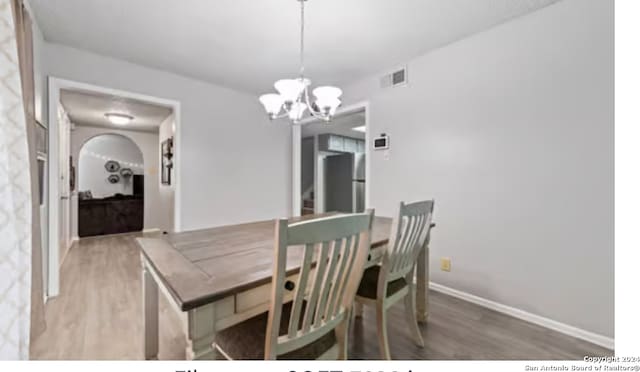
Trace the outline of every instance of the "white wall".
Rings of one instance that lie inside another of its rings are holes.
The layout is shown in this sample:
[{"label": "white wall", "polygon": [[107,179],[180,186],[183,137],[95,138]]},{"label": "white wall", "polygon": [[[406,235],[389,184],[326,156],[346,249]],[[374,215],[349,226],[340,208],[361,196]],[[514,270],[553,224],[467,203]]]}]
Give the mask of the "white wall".
[{"label": "white wall", "polygon": [[[144,174],[144,162],[141,150],[132,140],[127,137],[115,134],[105,134],[90,138],[84,143],[79,152],[79,156],[77,160],[77,191],[91,191],[92,197],[97,198],[110,197],[117,193],[125,195],[133,195],[133,178],[120,177],[120,181],[116,183],[109,182],[108,177],[113,174],[120,175],[120,170],[128,167],[135,174]],[[105,167],[106,159],[116,161],[120,164],[120,169],[115,173],[109,172]]]},{"label": "white wall", "polygon": [[[378,214],[394,216],[398,202],[436,198],[435,228],[432,243],[431,278],[434,282],[612,338],[614,329],[613,196],[613,2],[600,0],[565,0],[534,13],[424,55],[409,62],[409,86],[380,90],[378,74],[344,88],[346,104],[362,100],[370,100],[370,134],[374,136],[384,132],[390,135],[390,159],[384,160],[382,152],[373,151],[371,162],[371,203]],[[438,270],[441,256],[452,257],[452,271],[448,273]]]},{"label": "white wall", "polygon": [[[142,153],[145,179],[144,186],[144,229],[162,229],[164,218],[162,214],[165,213],[160,207],[159,186],[159,158],[158,133],[151,133],[111,129],[77,125],[71,133],[71,151],[74,159],[79,159],[79,153],[84,143],[91,138],[104,134],[118,134],[126,137],[132,140],[138,147]],[[77,205],[78,207],[77,192],[72,197],[72,235],[77,238],[78,216]]]},{"label": "white wall", "polygon": [[[159,190],[159,199],[160,207],[163,211],[162,215],[163,219],[162,224],[162,230],[170,232],[174,230],[174,210],[175,188],[175,173],[172,168],[171,173],[171,185],[162,184],[160,175]],[[175,119],[174,114],[170,114],[159,126],[159,149],[162,149],[162,144],[166,139],[174,136],[175,128]],[[158,152],[160,166],[159,171],[162,172],[161,151]],[[173,159],[174,163],[176,159],[174,155]],[[175,143],[174,145],[174,153],[175,155]]]},{"label": "white wall", "polygon": [[181,158],[176,165],[181,167],[177,199],[181,206],[180,218],[183,230],[187,230],[254,220],[267,219],[290,215],[291,205],[291,128],[287,123],[269,123],[256,96],[246,94],[170,73],[153,69],[55,44],[46,43],[46,67],[50,76],[180,101],[181,105],[180,131],[177,146],[181,146]]}]

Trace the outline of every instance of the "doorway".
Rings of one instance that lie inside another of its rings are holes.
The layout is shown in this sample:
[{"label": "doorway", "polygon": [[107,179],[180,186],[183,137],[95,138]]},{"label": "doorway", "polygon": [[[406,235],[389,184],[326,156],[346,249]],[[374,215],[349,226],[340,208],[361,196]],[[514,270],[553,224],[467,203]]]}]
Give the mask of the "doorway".
[{"label": "doorway", "polygon": [[315,213],[334,212],[356,213],[363,212],[368,205],[369,173],[367,118],[367,103],[343,108],[329,123],[317,120],[307,120],[297,130],[294,126],[294,141],[299,141],[299,149],[294,145],[294,175],[298,179],[294,181],[294,191],[299,182],[299,191],[294,193],[293,206],[299,205],[299,209],[292,212],[302,215]]},{"label": "doorway", "polygon": [[[59,293],[59,270],[75,241],[82,237],[131,231],[180,231],[180,102],[51,77],[49,83],[49,178],[48,250],[44,253],[48,257],[47,296],[52,297]],[[101,202],[126,205],[127,209],[119,208],[120,218],[112,219],[120,221],[110,224],[104,219],[101,226],[89,226],[89,233],[80,223],[86,220],[80,199],[84,202],[92,199],[94,207]],[[138,153],[137,157],[125,156],[125,150],[108,152],[104,149],[92,148],[97,142],[110,143],[109,147],[117,146],[116,142],[124,143],[134,144],[130,153]],[[85,177],[92,174],[99,183],[88,184]]]},{"label": "doorway", "polygon": [[77,207],[76,230],[79,238],[103,235],[142,231],[144,224],[144,161],[142,151],[134,141],[122,134],[106,133],[97,135],[84,142],[79,151],[77,174]]}]

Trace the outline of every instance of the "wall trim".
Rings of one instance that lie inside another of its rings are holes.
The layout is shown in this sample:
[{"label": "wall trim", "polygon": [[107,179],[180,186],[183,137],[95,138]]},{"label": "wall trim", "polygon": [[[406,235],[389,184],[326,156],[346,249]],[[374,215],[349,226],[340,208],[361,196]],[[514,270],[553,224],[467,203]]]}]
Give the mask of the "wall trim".
[{"label": "wall trim", "polygon": [[461,299],[498,312],[559,332],[573,337],[581,339],[612,350],[614,349],[614,338],[612,338],[585,330],[563,323],[538,315],[506,305],[481,297],[436,283],[430,281],[429,288],[435,291]]},{"label": "wall trim", "polygon": [[147,228],[149,229],[144,229],[143,228],[142,233],[150,233],[159,232],[162,230],[158,228]]}]

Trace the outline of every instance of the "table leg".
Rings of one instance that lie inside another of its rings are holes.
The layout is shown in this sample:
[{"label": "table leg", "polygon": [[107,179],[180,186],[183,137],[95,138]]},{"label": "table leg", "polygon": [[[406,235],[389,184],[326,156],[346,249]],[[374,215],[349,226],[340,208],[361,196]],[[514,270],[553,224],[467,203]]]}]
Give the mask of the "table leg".
[{"label": "table leg", "polygon": [[425,247],[422,249],[417,261],[416,288],[416,302],[417,318],[420,323],[427,323],[429,302],[428,294],[429,286],[429,247],[425,243]]},{"label": "table leg", "polygon": [[143,258],[142,271],[143,301],[144,346],[144,356],[145,360],[158,359],[159,337],[159,326],[158,291],[158,287],[153,277],[146,267],[145,263]]},{"label": "table leg", "polygon": [[187,341],[186,356],[188,360],[209,360],[216,359],[217,354],[215,348],[211,347],[215,341],[215,302],[189,311],[188,314],[188,324]]}]

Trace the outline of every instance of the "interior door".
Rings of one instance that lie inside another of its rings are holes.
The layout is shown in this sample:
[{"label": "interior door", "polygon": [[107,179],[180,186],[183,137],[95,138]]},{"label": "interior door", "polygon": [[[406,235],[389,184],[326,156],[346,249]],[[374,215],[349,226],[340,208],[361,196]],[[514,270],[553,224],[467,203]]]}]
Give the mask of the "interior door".
[{"label": "interior door", "polygon": [[59,176],[60,183],[59,188],[60,192],[59,209],[59,261],[61,263],[70,244],[70,220],[71,220],[69,171],[70,167],[70,122],[68,117],[61,107],[62,114],[59,119]]}]

